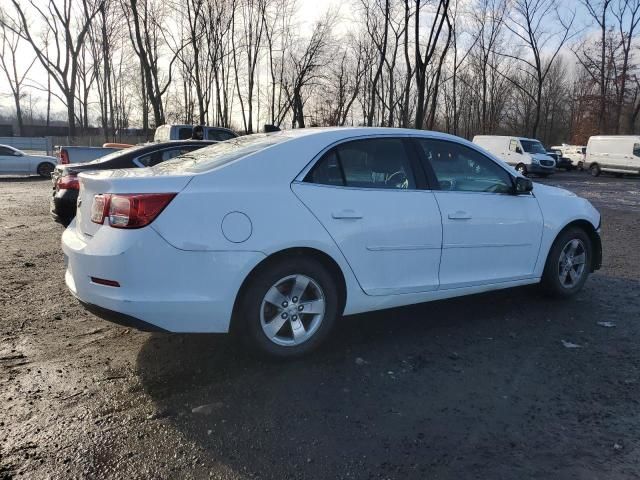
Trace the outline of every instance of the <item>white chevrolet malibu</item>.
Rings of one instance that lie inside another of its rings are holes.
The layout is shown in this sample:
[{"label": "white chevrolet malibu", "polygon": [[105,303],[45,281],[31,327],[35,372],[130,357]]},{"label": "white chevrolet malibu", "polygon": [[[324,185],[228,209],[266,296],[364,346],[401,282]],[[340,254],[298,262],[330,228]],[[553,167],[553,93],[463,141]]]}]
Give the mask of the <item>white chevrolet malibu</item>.
[{"label": "white chevrolet malibu", "polygon": [[112,321],[145,330],[176,332],[236,332],[259,350],[275,356],[296,356],[310,351],[327,337],[339,316],[542,282],[550,293],[565,297],[575,294],[601,262],[600,215],[588,201],[562,189],[532,183],[487,152],[464,139],[434,132],[377,128],[327,128],[250,135],[211,146],[148,169],[101,171],[81,174],[77,218],[63,234],[62,242],[67,261],[66,282],[72,293],[92,311]]}]

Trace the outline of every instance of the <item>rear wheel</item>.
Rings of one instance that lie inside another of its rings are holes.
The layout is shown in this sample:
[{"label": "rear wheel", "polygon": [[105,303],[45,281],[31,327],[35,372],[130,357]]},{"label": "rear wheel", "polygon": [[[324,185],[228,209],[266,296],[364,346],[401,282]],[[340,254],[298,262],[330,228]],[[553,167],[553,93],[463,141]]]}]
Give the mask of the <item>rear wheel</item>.
[{"label": "rear wheel", "polygon": [[46,178],[50,178],[52,173],[54,169],[54,166],[49,163],[45,162],[40,164],[37,168],[37,172],[39,176]]},{"label": "rear wheel", "polygon": [[585,231],[576,227],[572,227],[561,233],[555,241],[548,255],[542,279],[542,286],[550,294],[557,297],[568,297],[574,295],[582,288],[588,277],[592,260],[592,243]]},{"label": "rear wheel", "polygon": [[516,167],[516,171],[517,171],[524,176],[528,175],[527,174],[527,169],[525,165],[523,164],[518,164]]},{"label": "rear wheel", "polygon": [[237,333],[243,337],[251,347],[271,356],[287,358],[303,355],[315,349],[329,334],[338,316],[339,294],[332,276],[320,262],[310,258],[296,258],[295,260],[283,261],[267,267],[254,276],[242,297],[239,312]]},{"label": "rear wheel", "polygon": [[589,170],[590,174],[594,177],[598,177],[601,173],[601,169],[600,169],[599,165],[594,163],[590,165]]}]

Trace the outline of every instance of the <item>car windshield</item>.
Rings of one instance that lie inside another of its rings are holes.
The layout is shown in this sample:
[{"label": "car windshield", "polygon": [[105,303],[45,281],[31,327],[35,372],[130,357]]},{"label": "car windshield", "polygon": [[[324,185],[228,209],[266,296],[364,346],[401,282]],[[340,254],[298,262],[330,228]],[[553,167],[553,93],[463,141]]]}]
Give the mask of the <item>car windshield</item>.
[{"label": "car windshield", "polygon": [[535,140],[528,140],[520,139],[521,143],[525,152],[530,153],[538,153],[545,154],[546,152],[543,146],[539,141]]},{"label": "car windshield", "polygon": [[211,170],[246,156],[287,140],[289,137],[282,134],[254,134],[228,140],[196,151],[185,154],[153,167],[155,170],[168,173],[187,172],[197,173]]}]

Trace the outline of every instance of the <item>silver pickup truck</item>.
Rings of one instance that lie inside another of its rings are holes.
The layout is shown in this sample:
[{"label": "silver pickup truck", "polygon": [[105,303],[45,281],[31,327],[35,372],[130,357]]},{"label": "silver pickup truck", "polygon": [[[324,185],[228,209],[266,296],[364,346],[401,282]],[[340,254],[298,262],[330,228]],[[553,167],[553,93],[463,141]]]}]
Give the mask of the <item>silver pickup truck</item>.
[{"label": "silver pickup truck", "polygon": [[96,147],[72,146],[61,146],[56,153],[58,160],[58,164],[72,164],[88,162],[94,160],[110,153],[116,151],[126,148],[126,145],[117,145],[119,146]]}]

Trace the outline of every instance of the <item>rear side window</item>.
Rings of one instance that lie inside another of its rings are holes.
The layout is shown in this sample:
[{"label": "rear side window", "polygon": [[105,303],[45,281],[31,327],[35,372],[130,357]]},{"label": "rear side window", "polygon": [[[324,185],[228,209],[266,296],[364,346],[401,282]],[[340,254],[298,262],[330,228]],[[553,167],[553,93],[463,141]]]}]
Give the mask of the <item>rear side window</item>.
[{"label": "rear side window", "polygon": [[180,127],[178,131],[178,139],[181,140],[186,140],[191,138],[192,137],[193,129],[192,127]]},{"label": "rear side window", "polygon": [[328,185],[364,188],[397,189],[415,189],[416,185],[409,157],[402,139],[398,138],[375,138],[352,141],[339,145],[323,156],[305,178],[305,182]]},{"label": "rear side window", "polygon": [[633,155],[637,157],[640,157],[640,145],[639,143],[635,143],[633,147]]},{"label": "rear side window", "polygon": [[169,160],[178,156],[192,151],[199,147],[193,146],[181,146],[183,147],[167,149],[146,154],[137,158],[138,163],[146,167],[153,166],[165,161]]},{"label": "rear side window", "polygon": [[235,137],[235,135],[229,132],[223,130],[209,129],[207,132],[207,139],[217,141],[225,141]]}]

